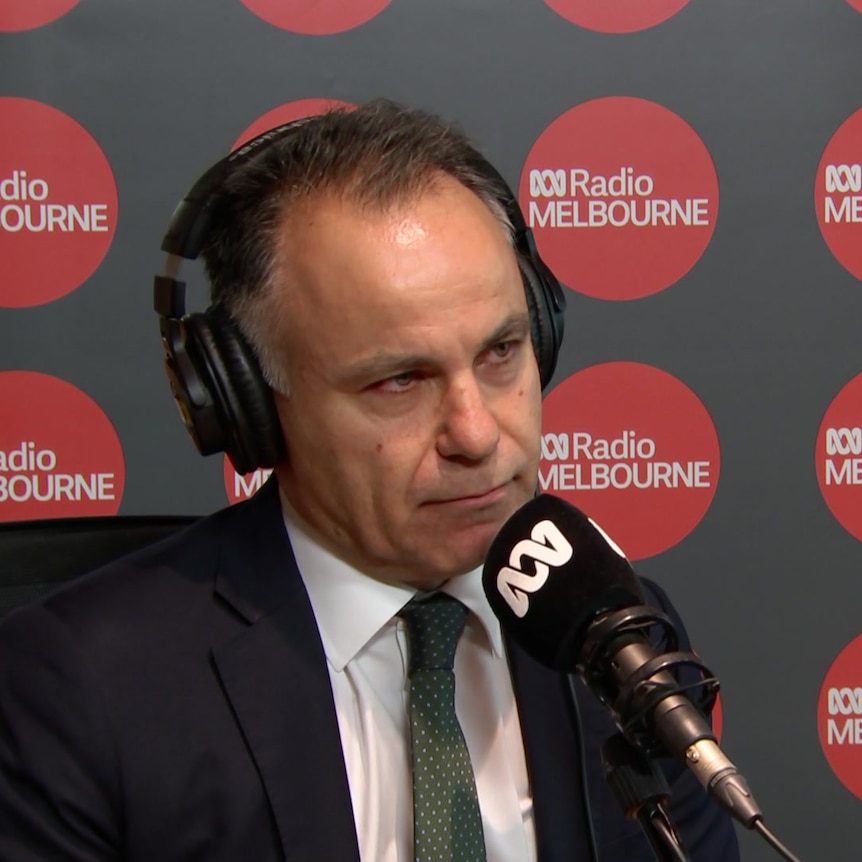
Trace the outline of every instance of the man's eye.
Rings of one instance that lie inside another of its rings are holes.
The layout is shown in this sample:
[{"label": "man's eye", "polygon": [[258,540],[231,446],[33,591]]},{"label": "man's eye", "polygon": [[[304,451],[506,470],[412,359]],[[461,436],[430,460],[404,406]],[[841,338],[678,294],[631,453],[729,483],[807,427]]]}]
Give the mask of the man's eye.
[{"label": "man's eye", "polygon": [[490,352],[493,358],[497,360],[503,360],[507,359],[511,356],[515,349],[516,342],[512,340],[500,342],[492,347]]},{"label": "man's eye", "polygon": [[382,390],[392,392],[400,392],[408,390],[416,383],[419,375],[415,372],[405,372],[382,380],[376,387]]}]

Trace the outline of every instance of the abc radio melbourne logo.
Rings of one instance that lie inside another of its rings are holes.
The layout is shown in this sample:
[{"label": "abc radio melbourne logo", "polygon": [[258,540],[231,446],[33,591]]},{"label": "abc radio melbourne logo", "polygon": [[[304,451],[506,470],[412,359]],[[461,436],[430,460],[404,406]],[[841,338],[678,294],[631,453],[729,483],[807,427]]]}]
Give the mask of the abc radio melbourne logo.
[{"label": "abc radio melbourne logo", "polygon": [[113,173],[101,148],[78,123],[50,106],[24,99],[0,97],[0,126],[4,130],[0,140],[0,257],[3,261],[4,276],[0,286],[0,307],[28,307],[55,300],[80,286],[99,266],[112,243],[117,221],[117,191]]},{"label": "abc radio melbourne logo", "polygon": [[827,408],[818,432],[815,450],[815,465],[819,486],[824,499],[831,512],[846,530],[857,539],[862,541],[862,373],[846,384]]},{"label": "abc radio melbourne logo", "polygon": [[76,387],[57,378],[32,372],[1,372],[0,377],[0,521],[116,514],[122,498],[124,483],[124,457],[117,433],[99,406]]},{"label": "abc radio melbourne logo", "polygon": [[390,4],[391,0],[315,0],[240,0],[250,11],[262,19],[275,26],[292,32],[309,35],[325,35],[343,32],[358,27],[378,15]]},{"label": "abc radio melbourne logo", "polygon": [[862,109],[859,109],[844,122],[835,133],[825,149],[818,168],[815,183],[815,207],[821,233],[829,249],[842,266],[857,278],[862,280]]},{"label": "abc radio melbourne logo", "polygon": [[862,799],[862,634],[853,640],[840,652],[827,673],[821,688],[818,703],[818,729],[821,746],[833,772],[850,792]]},{"label": "abc radio melbourne logo", "polygon": [[234,503],[240,502],[249,498],[262,488],[263,484],[268,480],[273,471],[269,468],[259,468],[245,475],[237,473],[229,459],[224,456],[223,463],[223,478],[225,491],[229,502]]},{"label": "abc radio melbourne logo", "polygon": [[686,6],[689,0],[619,0],[544,0],[547,5],[565,19],[584,28],[606,33],[626,33],[642,30],[656,25],[670,18]]},{"label": "abc radio melbourne logo", "polygon": [[79,0],[30,0],[26,2],[4,0],[0,5],[0,32],[10,32],[28,30],[43,26],[63,16],[78,4]]},{"label": "abc radio melbourne logo", "polygon": [[718,178],[711,158],[701,139],[680,117],[660,105],[637,98],[613,97],[594,100],[572,108],[550,124],[530,150],[522,174],[518,196],[543,257],[562,283],[579,292],[600,299],[627,300],[654,294],[677,282],[697,263],[712,237],[718,214]]},{"label": "abc radio melbourne logo", "polygon": [[719,479],[720,457],[718,438],[710,416],[697,396],[683,383],[663,370],[636,363],[612,362],[585,369],[559,384],[544,401],[539,489],[565,498],[605,527],[630,559],[641,559],[660,553],[683,539],[697,525],[711,504]]}]

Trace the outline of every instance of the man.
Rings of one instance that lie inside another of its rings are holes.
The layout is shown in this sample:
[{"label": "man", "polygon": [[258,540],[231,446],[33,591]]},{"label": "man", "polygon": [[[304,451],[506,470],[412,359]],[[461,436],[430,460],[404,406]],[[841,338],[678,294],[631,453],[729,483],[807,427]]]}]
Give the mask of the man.
[{"label": "man", "polygon": [[[586,693],[575,721],[561,680],[504,639],[482,593],[479,567],[500,525],[535,493],[539,457],[541,385],[534,303],[525,287],[529,264],[517,256],[505,193],[460,134],[425,113],[378,102],[311,120],[252,147],[225,171],[192,220],[206,222],[204,250],[214,303],[206,315],[164,321],[175,388],[184,410],[193,412],[187,376],[201,374],[227,438],[263,435],[275,462],[275,478],[254,498],[201,521],[183,534],[113,565],[10,619],[0,629],[0,858],[14,860],[406,860],[414,857],[407,671],[411,653],[400,612],[414,596],[441,591],[458,599],[470,612],[455,655],[456,705],[474,775],[487,860],[590,860],[597,840],[603,862],[650,860],[653,854],[638,828],[618,813],[599,776],[598,746],[614,727]],[[738,858],[732,826],[680,767],[672,766],[674,817],[695,862],[725,862]],[[227,442],[233,458],[244,463],[247,447]],[[206,421],[189,418],[197,437],[207,437]]]}]

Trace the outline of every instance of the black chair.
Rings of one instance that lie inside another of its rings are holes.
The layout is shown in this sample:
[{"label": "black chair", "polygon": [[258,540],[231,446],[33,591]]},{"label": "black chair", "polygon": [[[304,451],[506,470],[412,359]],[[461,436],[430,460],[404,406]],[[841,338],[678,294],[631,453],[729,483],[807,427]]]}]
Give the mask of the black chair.
[{"label": "black chair", "polygon": [[108,516],[95,517],[51,519],[0,523],[0,619],[15,607],[38,599],[63,583],[137,549],[153,543],[198,520],[196,516]]}]

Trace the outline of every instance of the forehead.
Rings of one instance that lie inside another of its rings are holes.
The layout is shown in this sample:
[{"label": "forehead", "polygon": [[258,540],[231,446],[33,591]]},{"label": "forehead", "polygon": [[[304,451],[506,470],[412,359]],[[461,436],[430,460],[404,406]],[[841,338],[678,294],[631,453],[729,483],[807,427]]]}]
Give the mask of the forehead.
[{"label": "forehead", "polygon": [[503,317],[520,309],[525,301],[516,259],[507,232],[483,201],[457,181],[444,177],[432,188],[407,201],[398,202],[382,210],[370,210],[338,197],[326,197],[308,201],[287,216],[277,242],[276,270],[279,275],[279,287],[292,314],[307,323],[322,316],[344,327],[359,320],[367,324],[373,319],[379,327],[392,326],[438,314],[451,315],[482,305],[504,304]]},{"label": "forehead", "polygon": [[278,269],[282,299],[277,326],[286,361],[293,372],[326,378],[333,384],[345,377],[351,367],[383,357],[397,362],[412,356],[439,367],[468,363],[509,320],[526,314],[526,301],[517,262],[507,233],[480,198],[452,179],[419,196],[382,211],[367,211],[340,199],[323,199],[293,214],[280,238]]}]

